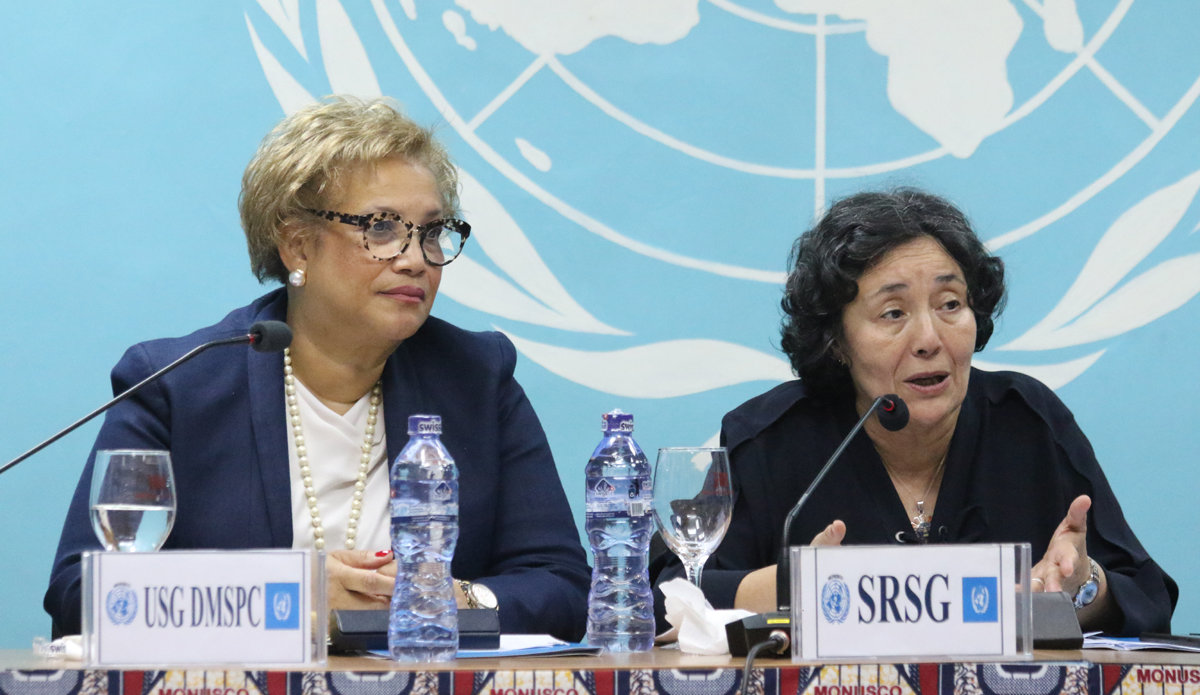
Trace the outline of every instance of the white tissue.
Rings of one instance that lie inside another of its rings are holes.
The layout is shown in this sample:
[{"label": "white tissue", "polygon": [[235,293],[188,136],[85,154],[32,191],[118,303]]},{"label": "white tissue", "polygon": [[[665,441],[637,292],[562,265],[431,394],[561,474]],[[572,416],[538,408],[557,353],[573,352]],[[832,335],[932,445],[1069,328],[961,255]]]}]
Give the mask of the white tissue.
[{"label": "white tissue", "polygon": [[676,630],[680,651],[691,654],[716,655],[729,653],[725,630],[725,624],[753,614],[747,611],[734,609],[717,610],[710,606],[700,589],[683,578],[676,578],[659,585],[665,597],[664,605],[667,620]]},{"label": "white tissue", "polygon": [[58,659],[81,660],[83,653],[81,635],[68,635],[51,642],[42,637],[35,637],[32,644],[34,654],[39,657],[47,659]]}]

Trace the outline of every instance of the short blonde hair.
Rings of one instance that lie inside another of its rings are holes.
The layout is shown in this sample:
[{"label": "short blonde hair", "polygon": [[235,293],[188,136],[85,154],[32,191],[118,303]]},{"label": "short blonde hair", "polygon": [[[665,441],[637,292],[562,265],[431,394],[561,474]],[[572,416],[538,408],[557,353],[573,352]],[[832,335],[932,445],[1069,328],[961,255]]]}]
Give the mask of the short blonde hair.
[{"label": "short blonde hair", "polygon": [[[244,172],[238,206],[253,271],[260,283],[272,279],[284,283],[288,272],[278,254],[284,221],[305,219],[305,208],[324,208],[324,197],[348,169],[394,157],[427,167],[434,177],[443,202],[445,217],[458,215],[458,183],[456,169],[443,146],[434,137],[432,132],[402,115],[391,99],[364,99],[347,96],[330,96],[283,119],[264,139]],[[301,223],[297,229],[312,229],[310,225]]]}]

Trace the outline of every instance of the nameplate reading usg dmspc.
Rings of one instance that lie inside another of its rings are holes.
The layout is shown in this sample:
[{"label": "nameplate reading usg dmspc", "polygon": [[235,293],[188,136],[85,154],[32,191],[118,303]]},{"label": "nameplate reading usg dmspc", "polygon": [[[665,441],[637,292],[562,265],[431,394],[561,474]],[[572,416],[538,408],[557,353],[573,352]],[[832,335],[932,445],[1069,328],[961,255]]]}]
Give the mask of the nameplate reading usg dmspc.
[{"label": "nameplate reading usg dmspc", "polygon": [[321,663],[325,661],[324,630],[316,636],[313,615],[324,615],[323,555],[301,550],[250,550],[242,551],[167,551],[152,553],[91,552],[83,555],[83,642],[85,662],[91,666],[132,666],[178,664],[238,664],[269,665]]}]

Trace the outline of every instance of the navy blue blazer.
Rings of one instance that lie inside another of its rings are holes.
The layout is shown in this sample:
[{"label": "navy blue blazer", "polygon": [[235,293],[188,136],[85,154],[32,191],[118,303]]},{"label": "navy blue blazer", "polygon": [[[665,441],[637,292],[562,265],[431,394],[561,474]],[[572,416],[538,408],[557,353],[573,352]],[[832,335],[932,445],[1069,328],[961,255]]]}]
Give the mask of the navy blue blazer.
[{"label": "navy blue blazer", "polygon": [[[443,416],[444,442],[457,463],[460,477],[460,536],[451,569],[456,578],[483,581],[498,597],[503,632],[550,633],[573,641],[584,634],[590,569],[542,427],[514,373],[516,355],[512,343],[501,334],[467,332],[432,316],[387,359],[382,378],[388,458],[393,460],[407,440],[407,415],[432,412]],[[57,635],[80,632],[81,551],[100,548],[90,523],[88,498],[95,450],[118,448],[170,449],[172,455],[178,501],[176,520],[164,549],[291,548],[293,538],[282,356],[223,346],[204,352],[108,412],[69,507],[44,604]],[[255,321],[285,319],[287,296],[281,288],[230,314],[220,322],[184,337],[150,341],[130,347],[112,372],[113,391],[118,394],[202,342],[245,334]]]}]

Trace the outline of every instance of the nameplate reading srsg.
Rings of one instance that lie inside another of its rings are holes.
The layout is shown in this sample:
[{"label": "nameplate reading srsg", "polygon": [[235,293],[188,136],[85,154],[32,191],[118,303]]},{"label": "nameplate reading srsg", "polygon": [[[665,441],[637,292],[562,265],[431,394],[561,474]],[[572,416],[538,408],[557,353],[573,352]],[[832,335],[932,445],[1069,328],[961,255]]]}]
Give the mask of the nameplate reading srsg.
[{"label": "nameplate reading srsg", "polygon": [[925,658],[1019,659],[1032,657],[1031,607],[1029,599],[1029,544],[982,544],[970,545],[799,547],[791,548],[793,659],[797,661],[825,661]]},{"label": "nameplate reading srsg", "polygon": [[149,553],[90,552],[83,555],[83,642],[85,663],[90,666],[134,666],[202,664],[272,665],[325,663],[326,621],[314,621],[314,615],[325,615],[324,555],[304,550],[249,550],[245,551],[168,551]]}]

